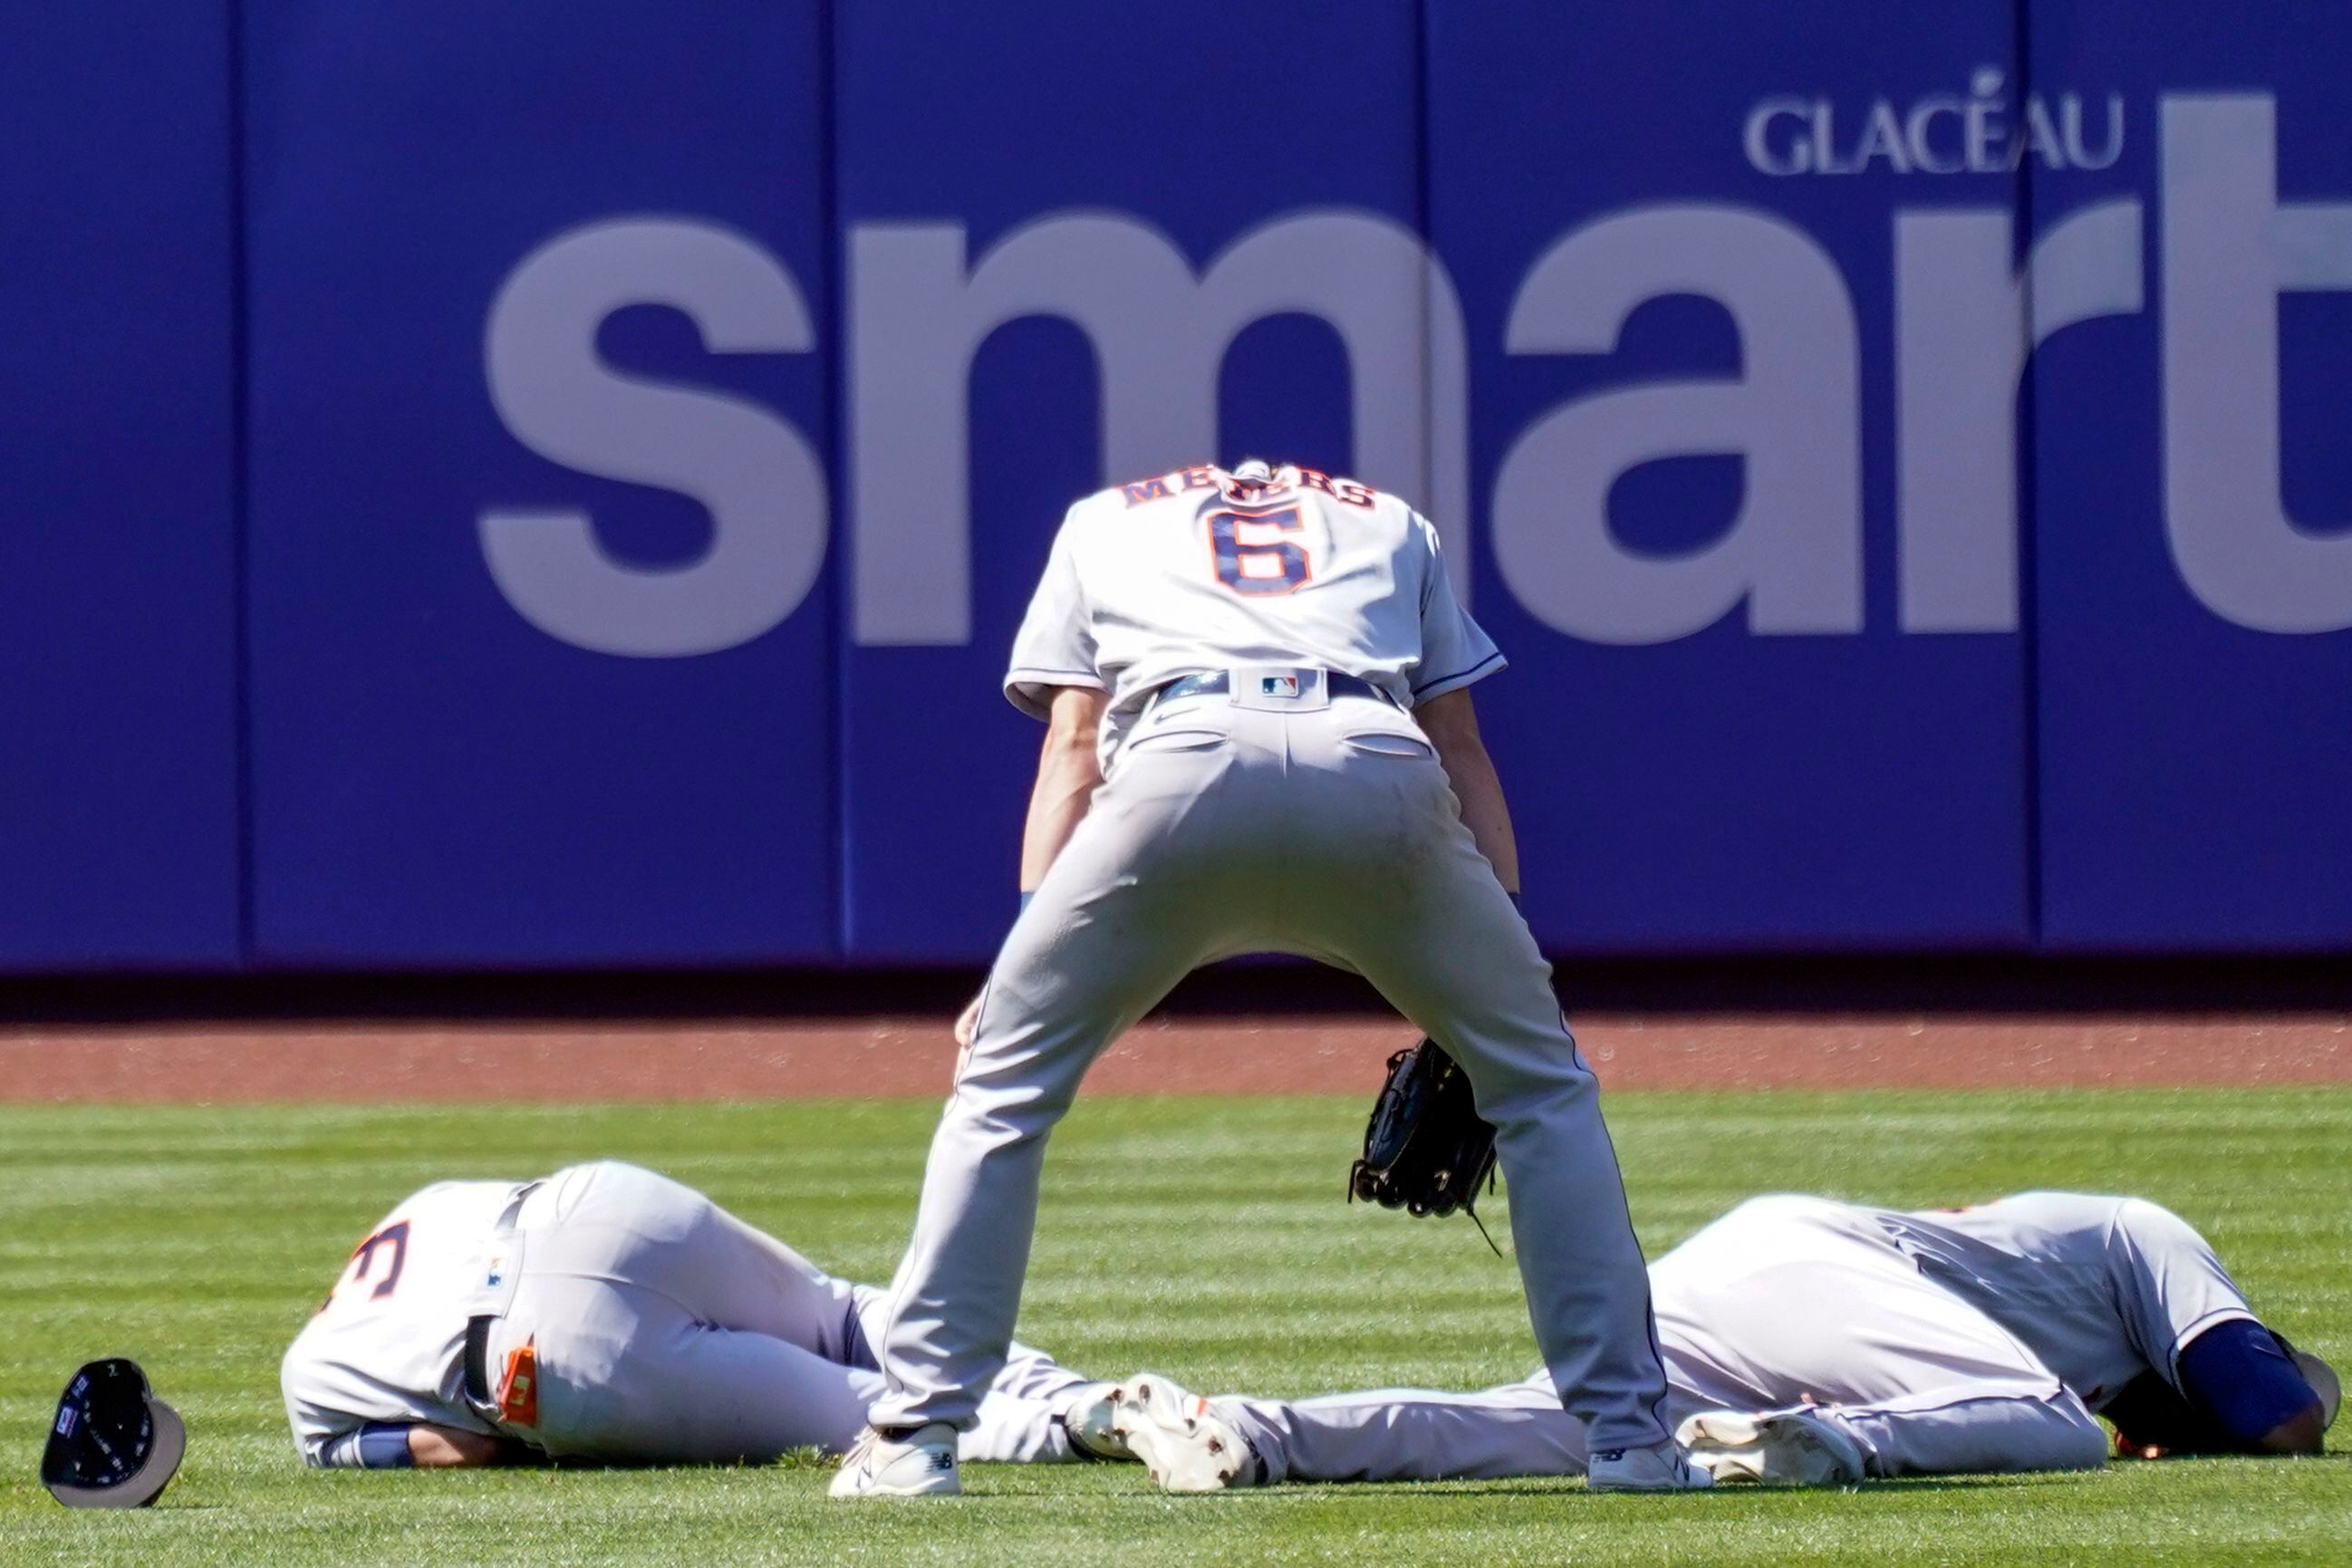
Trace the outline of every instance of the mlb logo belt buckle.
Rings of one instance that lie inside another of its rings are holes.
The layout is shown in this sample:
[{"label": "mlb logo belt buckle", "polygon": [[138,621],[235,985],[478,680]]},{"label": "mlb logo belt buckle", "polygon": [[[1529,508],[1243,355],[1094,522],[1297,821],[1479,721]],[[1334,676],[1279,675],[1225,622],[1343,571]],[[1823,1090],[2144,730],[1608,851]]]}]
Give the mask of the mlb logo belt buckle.
[{"label": "mlb logo belt buckle", "polygon": [[1299,666],[1243,666],[1229,671],[1229,699],[1234,706],[1265,711],[1297,712],[1324,708],[1329,704],[1324,670]]}]

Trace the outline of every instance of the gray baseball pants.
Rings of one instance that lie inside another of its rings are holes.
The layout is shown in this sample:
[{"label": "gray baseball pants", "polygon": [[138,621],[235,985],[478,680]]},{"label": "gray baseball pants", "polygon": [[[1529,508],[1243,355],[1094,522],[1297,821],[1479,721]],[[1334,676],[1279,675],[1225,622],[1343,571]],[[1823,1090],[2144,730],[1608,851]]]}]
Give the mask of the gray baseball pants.
[{"label": "gray baseball pants", "polygon": [[[1745,1204],[1660,1260],[1652,1274],[1675,1422],[1704,1410],[1765,1411],[1808,1404],[1861,1444],[1872,1476],[2093,1469],[2105,1463],[2107,1438],[2093,1415],[2026,1346],[1979,1309],[1926,1278],[1866,1217],[1833,1203],[1779,1196]],[[1384,1480],[1582,1474],[1587,1458],[1583,1432],[1560,1411],[1549,1377],[1540,1371],[1526,1381],[1472,1395],[1393,1389],[1287,1402],[1227,1398],[1213,1402],[1257,1448],[1268,1480]]]},{"label": "gray baseball pants", "polygon": [[[805,1446],[843,1452],[854,1442],[884,1384],[867,1347],[882,1293],[830,1277],[788,1246],[736,1218],[694,1189],[635,1166],[604,1161],[560,1171],[525,1197],[517,1219],[523,1266],[514,1299],[488,1342],[492,1369],[526,1341],[534,1343],[540,1390],[536,1425],[500,1429],[557,1458],[677,1464],[768,1459]],[[966,1458],[1029,1461],[1074,1458],[1059,1410],[1087,1381],[1038,1353],[1015,1346],[1012,1364],[960,1446]]]},{"label": "gray baseball pants", "polygon": [[1412,718],[1382,701],[1348,695],[1324,701],[1318,681],[1313,702],[1283,707],[1212,695],[1163,704],[1139,720],[1076,831],[1004,942],[930,1153],[913,1239],[892,1287],[879,1353],[889,1387],[869,1412],[876,1426],[970,1425],[1006,1359],[1031,1246],[1045,1142],[1094,1058],[1197,966],[1247,951],[1302,953],[1359,973],[1462,1062],[1482,1113],[1496,1124],[1521,1271],[1538,1342],[1568,1410],[1586,1420],[1598,1449],[1666,1442],[1665,1385],[1650,1318],[1647,1279],[1592,1078],[1570,1037],[1537,945],[1465,826],[1444,770]]}]

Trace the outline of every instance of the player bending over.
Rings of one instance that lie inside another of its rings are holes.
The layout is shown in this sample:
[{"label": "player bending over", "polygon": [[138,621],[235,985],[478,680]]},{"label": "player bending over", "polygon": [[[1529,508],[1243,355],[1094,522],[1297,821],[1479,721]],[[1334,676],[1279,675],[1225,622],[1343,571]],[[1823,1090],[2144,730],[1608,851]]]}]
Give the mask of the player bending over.
[{"label": "player bending over", "polygon": [[1022,845],[1023,909],[959,1034],[966,1048],[930,1151],[913,1237],[890,1291],[877,1346],[888,1385],[868,1413],[875,1433],[845,1459],[832,1490],[842,1498],[956,1492],[956,1444],[1004,1364],[1028,1262],[1045,1142],[1095,1057],[1197,967],[1239,953],[1302,953],[1360,973],[1459,1062],[1497,1137],[1534,1333],[1564,1405],[1591,1427],[1594,1490],[1672,1490],[1708,1485],[1673,1442],[1641,1256],[1593,1081],[1564,1024],[1545,962],[1513,902],[1519,873],[1505,800],[1477,729],[1469,686],[1502,668],[1502,655],[1458,603],[1433,528],[1402,501],[1308,468],[1188,468],[1095,494],[1068,510],[1014,645],[1006,694],[1048,727]]}]

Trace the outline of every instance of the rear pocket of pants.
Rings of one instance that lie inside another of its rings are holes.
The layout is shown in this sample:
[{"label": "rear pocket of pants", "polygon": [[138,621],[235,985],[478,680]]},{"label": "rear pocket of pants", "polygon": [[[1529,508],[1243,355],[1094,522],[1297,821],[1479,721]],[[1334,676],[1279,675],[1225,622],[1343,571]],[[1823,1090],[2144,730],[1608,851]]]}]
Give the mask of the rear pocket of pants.
[{"label": "rear pocket of pants", "polygon": [[1171,728],[1152,731],[1129,739],[1122,748],[1122,754],[1200,751],[1209,749],[1225,742],[1229,738],[1224,732],[1212,729]]},{"label": "rear pocket of pants", "polygon": [[1353,733],[1341,737],[1345,745],[1357,751],[1368,754],[1414,759],[1434,759],[1434,748],[1422,737],[1394,731],[1376,730]]}]

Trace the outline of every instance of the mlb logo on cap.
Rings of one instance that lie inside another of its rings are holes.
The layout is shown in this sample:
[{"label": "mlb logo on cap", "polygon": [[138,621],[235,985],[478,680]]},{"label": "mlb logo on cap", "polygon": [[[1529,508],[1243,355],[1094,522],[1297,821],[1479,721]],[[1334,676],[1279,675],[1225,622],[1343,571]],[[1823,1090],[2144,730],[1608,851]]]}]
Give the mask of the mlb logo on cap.
[{"label": "mlb logo on cap", "polygon": [[1261,695],[1265,696],[1296,697],[1299,692],[1299,683],[1297,675],[1268,675],[1261,677]]}]

